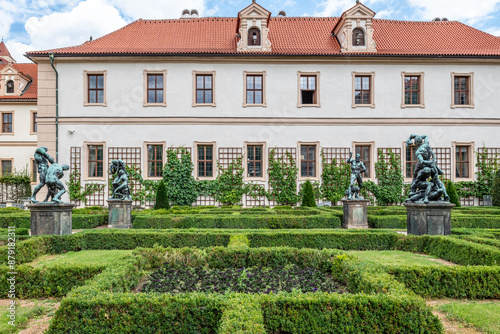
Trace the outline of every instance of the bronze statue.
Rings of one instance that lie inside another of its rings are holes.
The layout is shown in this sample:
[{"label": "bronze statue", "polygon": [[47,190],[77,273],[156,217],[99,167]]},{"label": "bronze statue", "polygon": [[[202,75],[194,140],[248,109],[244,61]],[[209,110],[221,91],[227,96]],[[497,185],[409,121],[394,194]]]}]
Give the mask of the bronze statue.
[{"label": "bronze statue", "polygon": [[[48,189],[48,193],[43,202],[48,202],[49,198],[51,198],[51,202],[62,203],[61,197],[66,191],[64,186],[60,179],[64,176],[64,171],[70,170],[68,165],[60,165],[54,161],[54,159],[47,153],[48,149],[45,147],[40,147],[35,150],[34,157],[37,167],[40,183],[36,186],[30,199],[32,203],[38,203],[36,196],[42,187],[46,185]],[[49,161],[51,165],[49,167]]]},{"label": "bronze statue", "polygon": [[[352,160],[352,152],[350,152],[350,156],[347,163],[351,165],[351,169],[350,184],[349,188],[346,191],[347,199],[351,200],[352,199],[363,199],[363,197],[359,196],[359,192],[362,187],[362,179],[361,174],[365,172],[366,168],[364,164],[361,160],[360,154],[356,154],[355,160]],[[357,181],[358,186],[356,188],[355,183]]]},{"label": "bronze statue", "polygon": [[408,202],[429,203],[429,201],[439,201],[442,197],[445,202],[450,200],[443,182],[438,178],[445,173],[437,166],[435,156],[430,145],[429,138],[425,135],[420,136],[412,134],[407,140],[405,144],[410,145],[414,142],[417,147],[416,154],[415,152],[418,162],[414,170],[412,183],[410,191],[409,198],[404,201]]},{"label": "bronze statue", "polygon": [[110,173],[115,177],[112,183],[113,189],[112,195],[110,200],[116,199],[123,200],[131,200],[130,189],[128,185],[128,179],[129,175],[125,168],[125,163],[120,159],[118,160],[113,160],[110,166]]}]

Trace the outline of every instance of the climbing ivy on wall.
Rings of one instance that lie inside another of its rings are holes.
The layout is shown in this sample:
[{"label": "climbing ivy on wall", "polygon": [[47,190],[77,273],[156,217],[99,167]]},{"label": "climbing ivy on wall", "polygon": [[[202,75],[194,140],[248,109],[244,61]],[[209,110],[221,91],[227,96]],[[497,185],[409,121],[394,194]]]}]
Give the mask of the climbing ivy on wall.
[{"label": "climbing ivy on wall", "polygon": [[279,205],[294,205],[301,199],[297,193],[297,177],[298,169],[292,154],[287,153],[288,162],[286,162],[284,157],[280,157],[276,158],[276,153],[273,148],[269,153],[269,165],[268,169],[269,177],[269,189],[266,195],[269,200],[274,200]]},{"label": "climbing ivy on wall", "polygon": [[337,164],[336,159],[332,159],[331,163],[327,162],[323,149],[321,153],[323,164],[323,170],[321,176],[322,181],[320,190],[323,198],[329,201],[334,205],[341,199],[343,198],[347,189],[348,189],[350,177],[350,166],[344,160]]},{"label": "climbing ivy on wall", "polygon": [[181,147],[176,149],[167,150],[166,154],[167,160],[163,170],[163,175],[164,181],[167,191],[167,195],[172,205],[183,206],[191,206],[196,200],[198,196],[198,193],[196,181],[193,175],[194,165],[191,159],[191,153],[185,148]]},{"label": "climbing ivy on wall", "polygon": [[86,183],[85,186],[82,186],[81,181],[81,175],[79,171],[75,168],[69,175],[69,181],[66,182],[67,188],[67,192],[71,200],[75,201],[78,200],[82,202],[86,205],[87,203],[87,197],[95,193],[104,191],[105,186],[104,184],[90,183]]}]

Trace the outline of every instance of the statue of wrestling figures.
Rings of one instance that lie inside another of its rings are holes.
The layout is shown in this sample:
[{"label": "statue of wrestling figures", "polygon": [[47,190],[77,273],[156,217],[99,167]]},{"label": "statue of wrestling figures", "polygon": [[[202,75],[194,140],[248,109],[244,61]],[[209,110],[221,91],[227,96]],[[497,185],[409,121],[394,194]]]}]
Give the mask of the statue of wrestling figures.
[{"label": "statue of wrestling figures", "polygon": [[47,153],[48,149],[45,147],[36,148],[34,155],[34,159],[37,165],[40,183],[36,186],[30,199],[32,203],[38,203],[36,196],[39,191],[45,186],[47,186],[48,192],[46,197],[43,202],[46,203],[50,200],[53,203],[64,203],[61,201],[61,197],[66,191],[64,185],[61,181],[61,179],[64,175],[64,171],[69,170],[69,166],[64,164],[60,165],[54,161],[54,159]]},{"label": "statue of wrestling figures", "polygon": [[[359,193],[362,187],[362,178],[361,174],[365,172],[366,168],[364,164],[361,160],[360,154],[356,154],[355,160],[352,159],[352,152],[350,152],[350,156],[346,164],[350,164],[351,168],[350,184],[348,189],[346,191],[347,199],[350,200],[354,199],[355,200],[360,200],[364,199]],[[355,185],[357,181],[357,186]]]},{"label": "statue of wrestling figures", "polygon": [[423,203],[426,204],[432,201],[442,201],[449,202],[449,198],[444,183],[438,178],[445,173],[437,166],[435,156],[430,145],[429,138],[425,135],[412,135],[406,141],[407,146],[414,144],[418,147],[415,154],[418,161],[413,174],[413,178],[409,195],[405,202]]},{"label": "statue of wrestling figures", "polygon": [[112,184],[113,188],[112,195],[109,200],[131,200],[130,189],[128,183],[128,179],[129,175],[125,168],[125,163],[120,159],[118,160],[113,160],[110,166],[110,172],[114,177]]}]

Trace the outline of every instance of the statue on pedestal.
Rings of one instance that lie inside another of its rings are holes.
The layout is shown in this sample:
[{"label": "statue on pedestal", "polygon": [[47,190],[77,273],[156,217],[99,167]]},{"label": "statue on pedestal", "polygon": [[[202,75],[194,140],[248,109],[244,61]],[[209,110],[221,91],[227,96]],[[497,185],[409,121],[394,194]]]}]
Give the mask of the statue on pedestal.
[{"label": "statue on pedestal", "polygon": [[413,143],[417,146],[416,155],[418,162],[415,167],[409,198],[404,201],[409,202],[422,203],[426,204],[430,201],[440,201],[441,197],[446,203],[450,200],[443,182],[438,178],[445,173],[437,166],[435,156],[430,145],[429,138],[425,135],[420,136],[412,134],[406,141],[406,145],[412,145]]},{"label": "statue on pedestal", "polygon": [[[349,200],[354,199],[361,200],[364,198],[358,195],[362,187],[362,178],[361,174],[365,172],[366,168],[364,164],[361,160],[360,154],[356,154],[355,160],[352,160],[352,152],[350,152],[350,156],[346,164],[351,164],[351,170],[350,183],[349,187],[346,191],[347,199]],[[356,180],[358,185],[357,187],[355,184]]]},{"label": "statue on pedestal", "polygon": [[114,159],[110,165],[110,174],[114,175],[114,179],[112,183],[113,188],[112,195],[109,200],[131,200],[130,189],[128,183],[128,179],[129,175],[125,168],[125,163],[120,159],[116,160]]},{"label": "statue on pedestal", "polygon": [[[32,203],[38,203],[36,196],[39,191],[46,185],[48,189],[48,193],[43,202],[48,202],[50,197],[52,203],[64,203],[61,201],[61,197],[66,191],[64,185],[60,180],[64,175],[64,171],[70,170],[68,165],[60,165],[54,161],[54,159],[47,153],[48,149],[45,147],[40,147],[35,150],[34,157],[37,167],[40,183],[36,186],[30,199]],[[49,167],[49,161],[51,165]]]}]

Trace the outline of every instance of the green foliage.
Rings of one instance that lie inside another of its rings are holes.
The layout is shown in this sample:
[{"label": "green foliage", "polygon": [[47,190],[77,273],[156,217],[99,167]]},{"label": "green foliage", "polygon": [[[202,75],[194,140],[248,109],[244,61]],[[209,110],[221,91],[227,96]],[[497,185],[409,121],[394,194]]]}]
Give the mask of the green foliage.
[{"label": "green foliage", "polygon": [[456,188],[454,184],[451,180],[446,180],[445,184],[447,193],[450,198],[449,200],[450,202],[451,203],[456,205],[456,207],[461,207],[460,201],[458,195]]},{"label": "green foliage", "polygon": [[257,334],[266,334],[267,332],[265,328],[261,307],[260,299],[257,295],[243,294],[232,294],[227,297],[227,301],[217,333],[220,334],[244,334],[248,333]]},{"label": "green foliage", "polygon": [[74,168],[73,172],[70,173],[69,177],[69,181],[66,182],[67,188],[67,192],[71,200],[75,201],[76,200],[82,201],[83,203],[87,204],[87,197],[95,193],[104,191],[105,185],[96,183],[86,183],[84,188],[81,184],[81,175],[77,168]]},{"label": "green foliage", "polygon": [[497,170],[496,174],[495,172],[495,177],[494,179],[491,193],[492,195],[493,206],[500,206],[500,170]]},{"label": "green foliage", "polygon": [[274,200],[279,205],[294,205],[298,202],[300,198],[297,193],[297,177],[298,169],[296,165],[294,157],[291,153],[287,153],[288,163],[283,156],[276,159],[276,153],[274,148],[269,153],[269,165],[268,169],[269,175],[269,186],[270,188],[267,194],[267,198],[271,201]]},{"label": "green foliage", "polygon": [[247,192],[243,179],[244,170],[242,160],[242,156],[241,156],[234,160],[224,169],[222,165],[218,165],[219,173],[215,182],[216,191],[213,195],[214,199],[224,205],[236,205],[241,203],[243,195]]},{"label": "green foliage", "polygon": [[0,192],[2,192],[4,196],[3,198],[16,202],[20,202],[22,198],[31,197],[31,178],[29,172],[25,169],[21,171],[13,171],[12,173],[4,175],[0,175]]},{"label": "green foliage", "polygon": [[306,207],[317,207],[313,190],[312,184],[311,184],[310,180],[306,180],[304,184],[304,189],[301,206]]},{"label": "green foliage", "polygon": [[170,209],[169,201],[168,200],[166,188],[164,183],[163,180],[160,180],[156,190],[156,198],[154,208],[154,210],[163,209]]},{"label": "green foliage", "polygon": [[[167,196],[173,205],[184,206],[190,206],[195,202],[198,195],[196,187],[196,182],[192,174],[194,166],[191,160],[191,154],[186,148],[180,147],[182,148],[168,150],[166,151],[167,161],[163,170],[164,181],[167,191]],[[178,157],[180,154],[180,160]]]},{"label": "green foliage", "polygon": [[388,205],[396,203],[400,203],[404,200],[403,193],[404,188],[403,183],[403,178],[400,158],[393,153],[391,149],[388,150],[389,161],[387,163],[384,155],[380,149],[378,155],[378,160],[375,164],[375,172],[378,184],[370,181],[364,182],[364,187],[373,193],[376,199],[378,205]]},{"label": "green foliage", "polygon": [[335,205],[338,201],[344,197],[346,189],[348,189],[349,183],[350,167],[345,161],[341,161],[337,163],[336,159],[332,159],[332,163],[327,163],[326,157],[322,149],[321,153],[323,162],[323,167],[321,177],[322,178],[321,191],[322,195],[326,200],[331,201],[332,205]]}]

